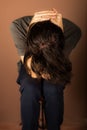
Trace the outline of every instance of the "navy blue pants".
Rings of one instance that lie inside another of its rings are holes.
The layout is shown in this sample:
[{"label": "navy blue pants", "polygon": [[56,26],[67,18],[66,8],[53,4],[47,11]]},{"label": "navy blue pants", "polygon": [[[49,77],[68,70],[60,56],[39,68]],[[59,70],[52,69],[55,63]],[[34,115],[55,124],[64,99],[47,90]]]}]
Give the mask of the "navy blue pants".
[{"label": "navy blue pants", "polygon": [[43,95],[44,101],[45,101],[45,105],[44,107],[46,120],[47,128],[49,130],[60,130],[60,126],[63,120],[64,104],[63,94],[64,86],[59,85],[55,85],[46,80],[42,79],[40,80],[33,78],[32,78],[27,74],[25,69],[22,63],[19,74],[17,81],[18,84],[20,84],[21,100],[21,116],[23,127],[22,125],[22,130],[38,130],[38,121],[40,109],[40,106],[39,101],[42,95]]}]

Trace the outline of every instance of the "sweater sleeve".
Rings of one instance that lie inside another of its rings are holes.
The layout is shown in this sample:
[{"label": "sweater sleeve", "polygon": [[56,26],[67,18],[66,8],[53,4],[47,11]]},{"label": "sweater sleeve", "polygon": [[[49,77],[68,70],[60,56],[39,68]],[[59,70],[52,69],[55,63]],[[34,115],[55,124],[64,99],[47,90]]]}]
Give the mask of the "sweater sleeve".
[{"label": "sweater sleeve", "polygon": [[14,41],[14,43],[17,49],[18,53],[21,57],[22,54],[23,56],[25,51],[26,45],[27,31],[27,29],[32,18],[32,16],[26,16],[19,18],[13,21],[10,26],[10,30]]},{"label": "sweater sleeve", "polygon": [[69,56],[69,55],[76,46],[78,42],[80,39],[81,35],[81,31],[79,27],[75,24],[69,20],[64,18],[63,19],[64,32],[65,40],[65,46],[64,51],[65,55]]}]

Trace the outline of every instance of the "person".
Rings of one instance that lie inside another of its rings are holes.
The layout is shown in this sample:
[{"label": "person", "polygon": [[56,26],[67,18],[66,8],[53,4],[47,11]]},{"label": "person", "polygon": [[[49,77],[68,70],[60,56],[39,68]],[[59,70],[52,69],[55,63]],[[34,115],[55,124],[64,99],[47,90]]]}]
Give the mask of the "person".
[{"label": "person", "polygon": [[11,31],[14,42],[19,54],[20,58],[20,62],[18,63],[19,69],[19,74],[17,79],[17,83],[18,83],[20,87],[21,97],[21,108],[22,130],[38,130],[38,122],[40,107],[39,101],[41,97],[42,96],[43,96],[45,105],[44,107],[44,111],[46,119],[47,129],[50,130],[60,130],[60,127],[63,121],[64,109],[64,89],[67,84],[70,83],[72,75],[72,66],[70,61],[69,56],[71,52],[75,47],[79,40],[81,36],[81,31],[79,27],[75,24],[69,20],[65,18],[62,18],[62,15],[60,14],[54,9],[55,10],[52,10],[37,12],[32,16],[26,16],[19,18],[15,20],[11,23]]}]

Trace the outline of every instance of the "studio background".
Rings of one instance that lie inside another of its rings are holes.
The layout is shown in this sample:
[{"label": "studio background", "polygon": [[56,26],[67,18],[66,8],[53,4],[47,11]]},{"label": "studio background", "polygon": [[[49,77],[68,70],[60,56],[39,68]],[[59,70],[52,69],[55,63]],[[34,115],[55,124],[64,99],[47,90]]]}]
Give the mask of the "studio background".
[{"label": "studio background", "polygon": [[72,60],[74,78],[73,76],[71,85],[68,85],[64,92],[65,99],[64,118],[64,124],[69,124],[67,125],[74,124],[78,123],[77,124],[81,125],[82,123],[86,123],[87,119],[87,66],[87,61],[86,63],[87,57],[87,23],[87,13],[86,9],[87,4],[87,0],[58,0],[36,0],[38,1],[32,0],[1,0],[0,3],[0,123],[7,124],[19,124],[20,120],[20,95],[19,91],[18,86],[16,83],[16,79],[18,74],[17,72],[17,68],[16,64],[19,59],[18,55],[11,36],[10,29],[10,25],[13,20],[20,17],[28,15],[32,15],[34,12],[44,10],[50,9],[54,7],[55,8],[60,12],[62,13],[63,17],[67,18],[74,22],[75,23],[81,28],[82,32],[82,36],[76,47],[72,52],[70,56],[71,62]]}]

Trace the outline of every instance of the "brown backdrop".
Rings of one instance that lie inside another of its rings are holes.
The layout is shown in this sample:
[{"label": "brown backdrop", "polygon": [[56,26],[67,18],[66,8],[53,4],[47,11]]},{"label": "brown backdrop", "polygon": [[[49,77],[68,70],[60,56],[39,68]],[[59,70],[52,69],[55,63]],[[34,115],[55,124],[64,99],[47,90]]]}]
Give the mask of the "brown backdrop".
[{"label": "brown backdrop", "polygon": [[73,70],[74,76],[72,80],[72,84],[65,90],[65,112],[64,116],[65,122],[69,122],[70,121],[72,122],[86,119],[87,117],[87,110],[86,112],[87,106],[87,102],[86,89],[87,91],[86,84],[87,71],[86,66],[86,57],[87,53],[86,49],[87,45],[86,46],[87,38],[87,27],[86,10],[87,0],[60,0],[47,0],[41,1],[43,0],[38,0],[37,2],[34,0],[7,0],[2,0],[0,3],[0,122],[7,123],[18,123],[20,120],[20,95],[18,90],[18,86],[16,83],[17,71],[16,62],[17,62],[19,58],[18,56],[12,40],[9,28],[11,21],[19,17],[26,15],[30,15],[37,11],[48,9],[55,8],[64,15],[62,16],[65,17],[71,20],[77,24],[78,25],[79,25],[82,31],[82,37],[77,46],[73,51],[70,57],[72,61],[73,65]]}]

